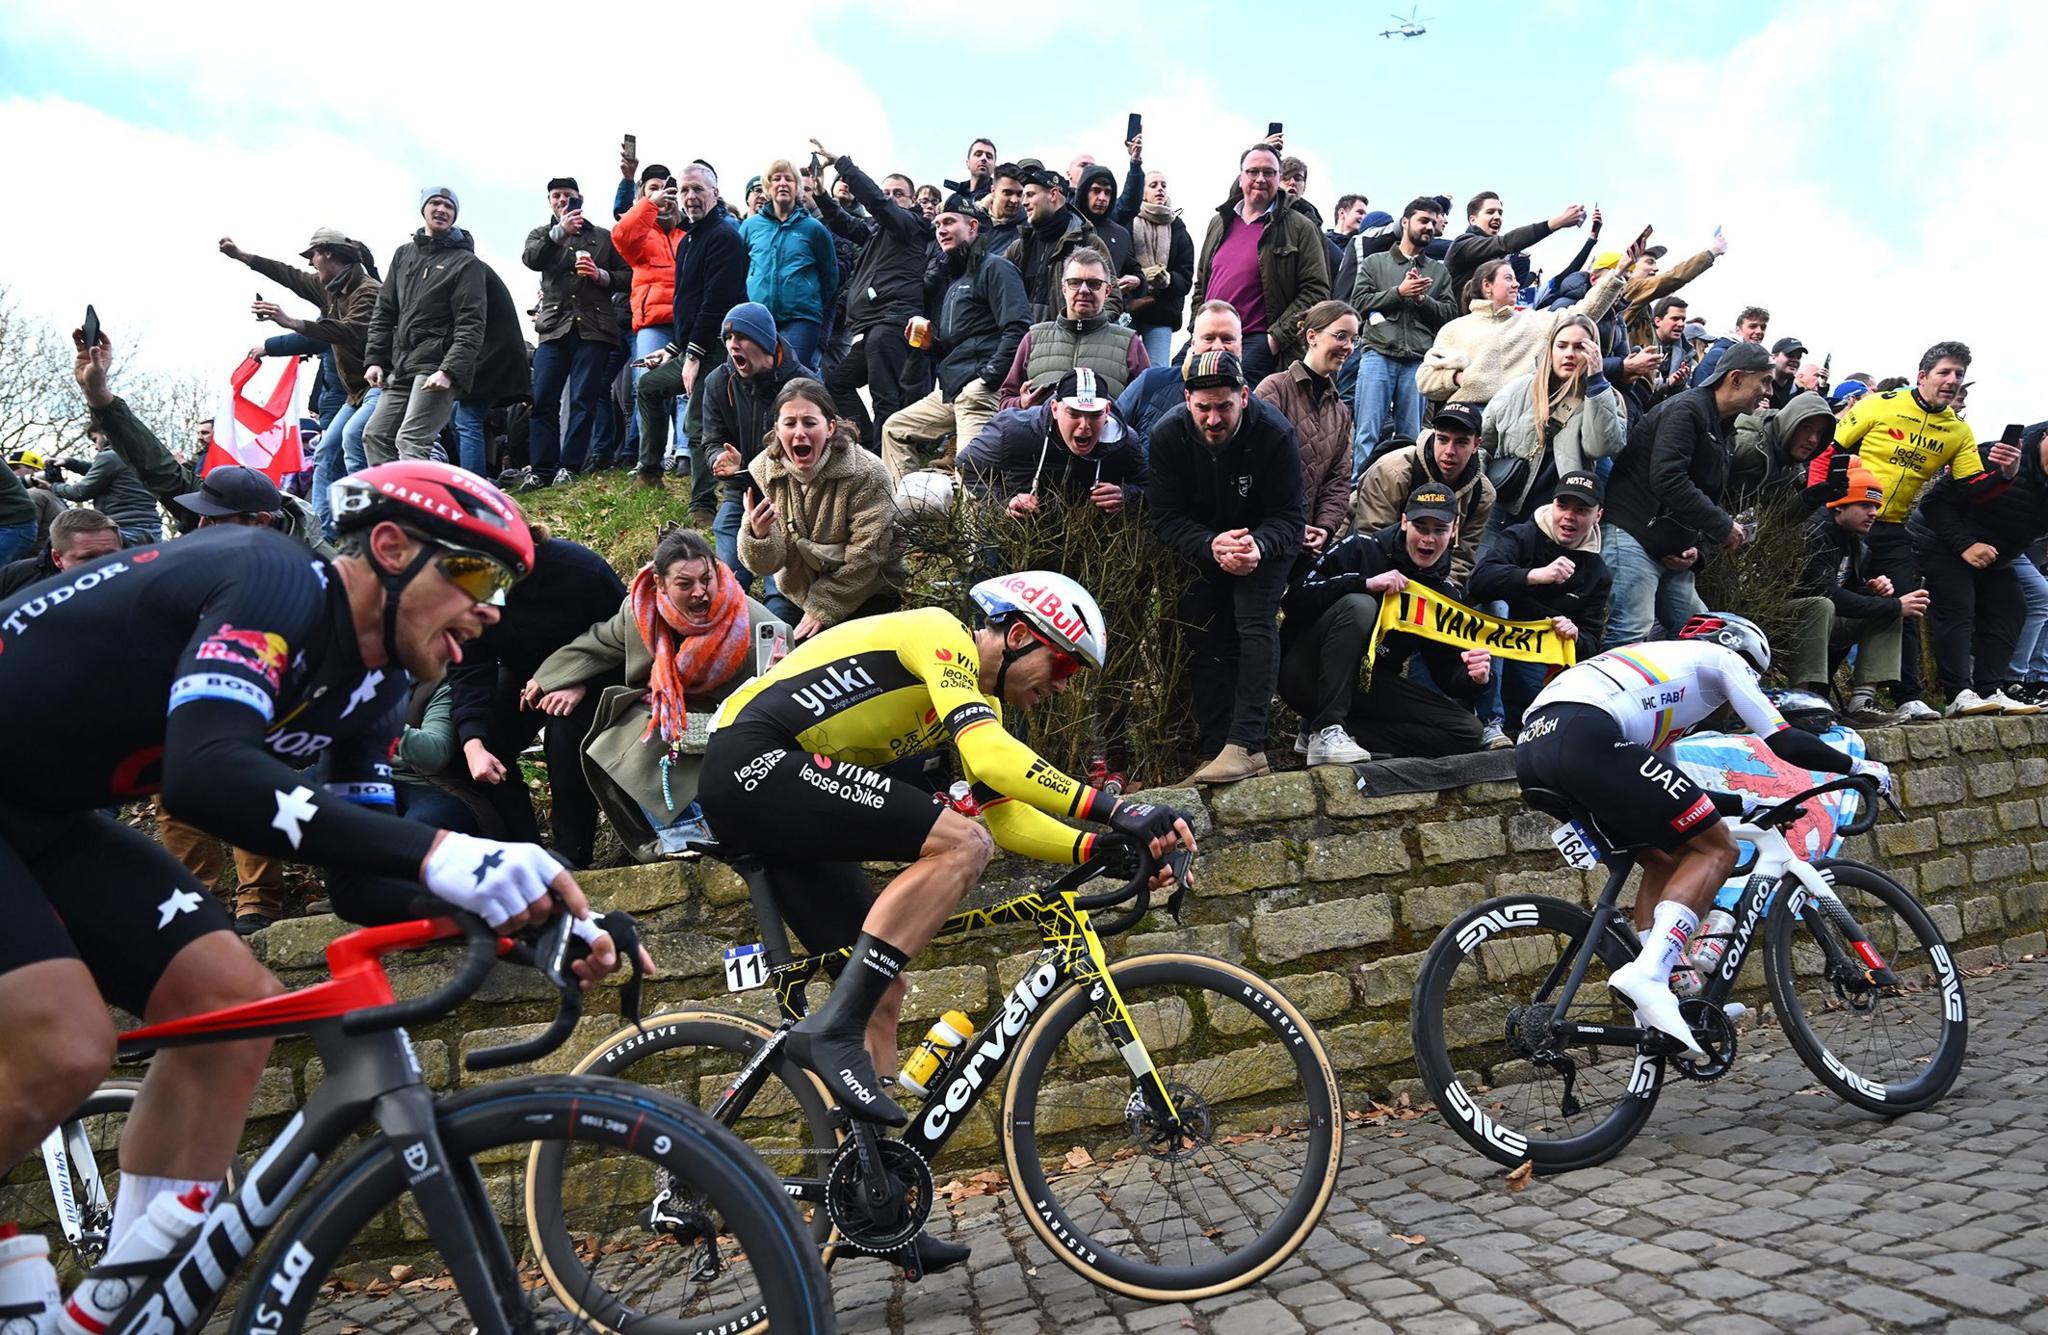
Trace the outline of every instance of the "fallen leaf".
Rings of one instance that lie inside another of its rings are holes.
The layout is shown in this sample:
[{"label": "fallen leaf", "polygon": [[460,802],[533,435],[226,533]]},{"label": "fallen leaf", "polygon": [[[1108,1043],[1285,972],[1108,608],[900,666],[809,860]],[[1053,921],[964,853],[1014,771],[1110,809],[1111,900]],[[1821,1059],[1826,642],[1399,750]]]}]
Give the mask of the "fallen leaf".
[{"label": "fallen leaf", "polygon": [[1063,1166],[1066,1171],[1076,1171],[1093,1166],[1095,1161],[1086,1147],[1077,1145],[1070,1148],[1063,1160]]},{"label": "fallen leaf", "polygon": [[398,1264],[392,1266],[389,1271],[389,1275],[392,1280],[398,1282],[404,1282],[412,1276],[413,1267],[407,1264]]},{"label": "fallen leaf", "polygon": [[1409,1133],[1402,1130],[1394,1130],[1387,1133],[1389,1139],[1398,1138],[1405,1138]]},{"label": "fallen leaf", "polygon": [[1533,1177],[1533,1160],[1526,1161],[1507,1175],[1505,1181],[1510,1192],[1520,1192],[1529,1185]]},{"label": "fallen leaf", "polygon": [[1397,1241],[1413,1246],[1424,1244],[1427,1240],[1426,1235],[1414,1234],[1394,1233],[1390,1235]]}]

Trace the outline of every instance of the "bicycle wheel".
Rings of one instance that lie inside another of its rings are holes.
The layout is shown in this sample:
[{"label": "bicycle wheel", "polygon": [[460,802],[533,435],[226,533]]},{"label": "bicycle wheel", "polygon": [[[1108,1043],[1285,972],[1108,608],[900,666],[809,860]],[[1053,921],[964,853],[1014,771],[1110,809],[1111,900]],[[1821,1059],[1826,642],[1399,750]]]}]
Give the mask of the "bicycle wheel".
[{"label": "bicycle wheel", "polygon": [[1427,953],[1413,995],[1411,1030],[1420,1076],[1448,1125],[1477,1151],[1508,1167],[1531,1161],[1539,1172],[1565,1171],[1599,1164],[1619,1152],[1639,1132],[1652,1110],[1665,1073],[1663,1060],[1615,1046],[1554,1047],[1553,1022],[1560,1018],[1580,1024],[1633,1025],[1633,1013],[1609,995],[1606,977],[1637,953],[1617,929],[1606,932],[1566,1015],[1559,1017],[1555,1004],[1592,922],[1590,911],[1553,897],[1528,896],[1490,900],[1468,911],[1443,929]]},{"label": "bicycle wheel", "polygon": [[[48,1160],[40,1153],[29,1154],[0,1183],[0,1219],[17,1221],[24,1233],[42,1234],[50,1243],[50,1259],[66,1291],[104,1255],[119,1178],[117,1151],[121,1132],[141,1084],[137,1080],[111,1079],[103,1082],[93,1095],[58,1128],[66,1150],[66,1170],[62,1182],[53,1177]],[[77,1213],[78,1238],[72,1238],[65,1230],[60,1198],[67,1198]]]},{"label": "bicycle wheel", "polygon": [[[1831,880],[1837,897],[1896,979],[1895,986],[1873,987],[1847,937],[1822,904],[1807,898],[1796,913],[1783,906],[1770,915],[1766,973],[1778,1020],[1801,1059],[1826,1086],[1856,1107],[1889,1116],[1926,1109],[1948,1092],[1964,1062],[1968,1018],[1962,980],[1938,928],[1914,896],[1876,869],[1855,862],[1828,860],[1814,864]],[[1847,964],[1830,967],[1822,942],[1829,942]]]},{"label": "bicycle wheel", "polygon": [[[649,1018],[642,1030],[628,1025],[598,1044],[575,1068],[576,1072],[625,1079],[659,1090],[697,1108],[712,1105],[773,1031],[752,1019],[713,1010],[684,1010]],[[768,1067],[767,1079],[735,1121],[734,1129],[786,1187],[814,1181],[820,1188],[840,1141],[821,1086],[811,1074],[779,1055]],[[759,1327],[758,1305],[764,1288],[737,1236],[725,1231],[716,1237],[716,1275],[686,1291],[675,1291],[676,1305],[663,1307],[658,1324],[635,1327],[677,1335],[701,1332],[733,1335]],[[530,1241],[558,1296],[573,1297],[591,1282],[589,1267],[562,1243],[572,1230],[563,1199],[570,1147],[557,1141],[534,1145],[528,1161],[526,1211]],[[639,1204],[669,1215],[699,1211],[702,1206],[658,1173]],[[804,1200],[790,1200],[829,1265],[833,1232],[825,1211]],[[701,1256],[673,1248],[662,1260],[675,1268],[709,1268]],[[648,1215],[646,1241],[657,1240],[658,1219]]]},{"label": "bicycle wheel", "polygon": [[1012,1190],[1034,1230],[1060,1260],[1100,1287],[1149,1301],[1188,1301],[1239,1289],[1258,1280],[1290,1258],[1322,1216],[1338,1173],[1342,1131],[1341,1103],[1329,1061],[1311,1026],[1273,984],[1234,964],[1192,954],[1164,953],[1129,957],[1109,968],[1146,1050],[1174,1098],[1187,1131],[1170,1147],[1153,1143],[1138,1086],[1082,989],[1070,988],[1050,1005],[1024,1037],[1004,1102],[1004,1145]]},{"label": "bicycle wheel", "polygon": [[[702,1200],[712,1217],[687,1222],[703,1237],[733,1234],[759,1281],[760,1317],[778,1330],[827,1335],[836,1329],[829,1290],[817,1250],[792,1213],[777,1180],[727,1132],[695,1108],[624,1082],[591,1077],[553,1076],[507,1079],[441,1101],[437,1123],[454,1171],[467,1175],[473,1196],[495,1213],[501,1228],[519,1215],[521,1167],[534,1140],[566,1141],[570,1147],[560,1194],[565,1228],[547,1244],[552,1256],[528,1252],[517,1259],[517,1281],[499,1294],[505,1322],[514,1330],[660,1332],[670,1328],[657,1312],[698,1281],[670,1254],[705,1249],[680,1233],[648,1233],[639,1220],[658,1174]],[[357,1332],[470,1330],[475,1322],[450,1280],[437,1273],[407,1193],[408,1170],[396,1145],[377,1134],[328,1175],[267,1248],[242,1299],[234,1328],[293,1333],[311,1324]],[[566,1297],[553,1290],[545,1271],[563,1274],[572,1261],[585,1275],[580,1288]],[[507,1246],[516,1252],[516,1230],[506,1231]]]}]

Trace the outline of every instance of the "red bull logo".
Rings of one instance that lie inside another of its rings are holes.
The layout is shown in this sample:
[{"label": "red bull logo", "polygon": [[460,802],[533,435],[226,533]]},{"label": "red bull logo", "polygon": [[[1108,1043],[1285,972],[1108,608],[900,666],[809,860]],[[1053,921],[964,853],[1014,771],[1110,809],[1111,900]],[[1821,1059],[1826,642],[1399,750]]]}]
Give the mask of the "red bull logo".
[{"label": "red bull logo", "polygon": [[1001,581],[1001,585],[1018,601],[1031,607],[1047,618],[1060,635],[1070,642],[1078,643],[1087,632],[1085,620],[1077,610],[1070,609],[1060,594],[1051,588],[1033,583],[1021,576],[1011,576]]},{"label": "red bull logo", "polygon": [[289,647],[284,637],[273,632],[243,629],[224,623],[202,643],[196,653],[198,659],[230,663],[252,671],[262,677],[273,690],[277,689],[289,658]]}]

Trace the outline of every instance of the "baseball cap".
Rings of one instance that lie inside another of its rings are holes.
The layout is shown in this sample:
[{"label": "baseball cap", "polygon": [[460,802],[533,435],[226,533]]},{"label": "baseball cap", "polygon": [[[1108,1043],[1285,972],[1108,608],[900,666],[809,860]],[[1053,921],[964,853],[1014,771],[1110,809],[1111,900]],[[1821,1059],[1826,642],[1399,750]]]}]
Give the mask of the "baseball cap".
[{"label": "baseball cap", "polygon": [[1659,244],[1647,247],[1644,252],[1645,256],[1649,258],[1662,259],[1668,252],[1668,247]]},{"label": "baseball cap", "polygon": [[1714,385],[1731,373],[1761,371],[1771,368],[1771,356],[1758,343],[1736,342],[1723,351],[1710,376],[1695,383],[1695,389]]},{"label": "baseball cap", "polygon": [[1404,516],[1410,518],[1432,517],[1444,520],[1454,525],[1459,521],[1460,513],[1457,496],[1449,487],[1441,483],[1430,481],[1417,486],[1409,495],[1403,509]]},{"label": "baseball cap", "polygon": [[1218,349],[1185,358],[1182,367],[1182,376],[1185,390],[1220,387],[1239,388],[1245,385],[1243,369],[1238,357],[1226,350]]},{"label": "baseball cap", "polygon": [[353,255],[354,247],[349,237],[339,229],[328,227],[320,227],[313,232],[307,248],[300,253],[302,259],[311,260],[315,249],[324,247],[335,250],[345,250]]},{"label": "baseball cap", "polygon": [[1431,420],[1432,427],[1438,430],[1454,428],[1476,435],[1480,432],[1483,418],[1481,409],[1475,404],[1463,402],[1445,404],[1436,408]]},{"label": "baseball cap", "polygon": [[1870,392],[1870,386],[1860,379],[1847,379],[1835,386],[1828,395],[1828,401],[1831,408],[1838,409],[1848,402],[1866,395]]},{"label": "baseball cap", "polygon": [[1587,471],[1574,471],[1562,475],[1558,480],[1552,499],[1575,499],[1593,508],[1603,505],[1603,489],[1597,475]]},{"label": "baseball cap", "polygon": [[1114,403],[1094,370],[1087,367],[1077,367],[1066,372],[1059,378],[1054,393],[1054,400],[1071,412],[1108,414],[1103,423],[1100,439],[1104,444],[1122,439],[1123,431],[1120,419],[1110,411]]},{"label": "baseball cap", "polygon": [[1614,268],[1620,264],[1623,257],[1622,252],[1615,250],[1600,251],[1595,255],[1589,267],[1590,271],[1595,273]]},{"label": "baseball cap", "polygon": [[283,504],[276,484],[262,472],[240,465],[221,465],[207,471],[198,490],[173,497],[174,502],[192,513],[206,517],[276,513]]},{"label": "baseball cap", "polygon": [[1803,356],[1808,350],[1798,338],[1787,337],[1778,340],[1772,344],[1771,351],[1773,355],[1797,353]]},{"label": "baseball cap", "polygon": [[1702,321],[1688,321],[1683,325],[1682,338],[1688,343],[1706,340],[1708,336],[1707,325]]},{"label": "baseball cap", "polygon": [[1846,492],[1841,496],[1827,502],[1828,508],[1837,508],[1857,503],[1882,504],[1883,492],[1874,474],[1859,457],[1851,456],[1848,466]]}]

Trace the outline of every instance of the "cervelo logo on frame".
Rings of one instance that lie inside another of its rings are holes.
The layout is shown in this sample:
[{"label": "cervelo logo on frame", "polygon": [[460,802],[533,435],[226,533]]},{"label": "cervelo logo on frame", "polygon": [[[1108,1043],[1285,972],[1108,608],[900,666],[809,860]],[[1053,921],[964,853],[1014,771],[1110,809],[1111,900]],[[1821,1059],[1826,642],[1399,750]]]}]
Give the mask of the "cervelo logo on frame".
[{"label": "cervelo logo on frame", "polygon": [[1031,607],[1046,617],[1057,631],[1071,639],[1078,640],[1087,630],[1085,619],[1080,612],[1069,608],[1060,594],[1048,587],[1033,584],[1021,576],[1011,575],[999,580],[1000,586],[1013,595],[1018,601]]}]

